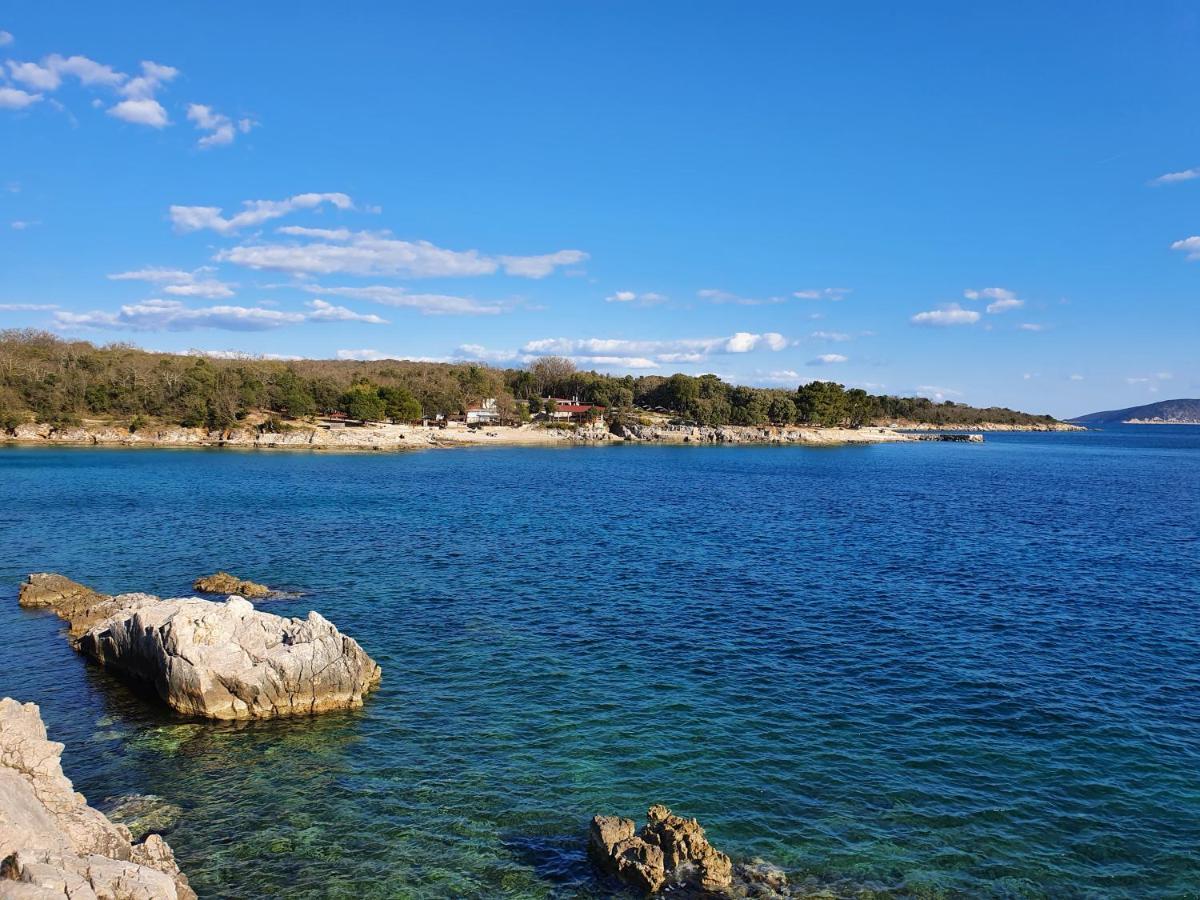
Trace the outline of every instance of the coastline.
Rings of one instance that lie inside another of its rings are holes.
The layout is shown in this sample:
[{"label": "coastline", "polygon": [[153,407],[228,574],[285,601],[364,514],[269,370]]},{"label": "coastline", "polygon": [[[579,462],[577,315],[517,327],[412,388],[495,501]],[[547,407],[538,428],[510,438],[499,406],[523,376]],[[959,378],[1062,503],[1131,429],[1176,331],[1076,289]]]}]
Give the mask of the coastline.
[{"label": "coastline", "polygon": [[531,425],[471,429],[456,422],[446,427],[376,424],[330,429],[300,423],[284,432],[261,432],[254,428],[214,431],[198,428],[170,427],[145,428],[133,433],[119,425],[92,423],[60,429],[43,423],[20,425],[0,440],[2,444],[30,446],[90,446],[164,448],[213,448],[330,451],[374,451],[389,452],[470,447],[559,447],[638,443],[683,444],[789,444],[819,446],[890,443],[936,440],[935,432],[951,432],[947,429],[902,430],[890,427],[836,428],[788,426],[715,426],[637,425],[623,427],[620,435],[600,427],[578,430],[552,429]]}]

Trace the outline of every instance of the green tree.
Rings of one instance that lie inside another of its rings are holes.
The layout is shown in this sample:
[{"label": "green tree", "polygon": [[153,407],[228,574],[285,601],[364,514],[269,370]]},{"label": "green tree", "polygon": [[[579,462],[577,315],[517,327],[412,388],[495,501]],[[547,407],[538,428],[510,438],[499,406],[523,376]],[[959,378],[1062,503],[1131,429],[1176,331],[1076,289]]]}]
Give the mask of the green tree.
[{"label": "green tree", "polygon": [[384,418],[386,414],[386,405],[377,388],[368,382],[358,382],[342,395],[339,402],[339,407],[347,416],[366,422],[378,421]]},{"label": "green tree", "polygon": [[781,425],[790,424],[796,421],[797,412],[795,402],[786,396],[776,395],[771,400],[768,406],[767,414],[770,422]]},{"label": "green tree", "polygon": [[422,415],[422,409],[420,404],[406,388],[399,386],[386,386],[379,388],[378,393],[384,403],[385,415],[394,423],[419,419]]}]

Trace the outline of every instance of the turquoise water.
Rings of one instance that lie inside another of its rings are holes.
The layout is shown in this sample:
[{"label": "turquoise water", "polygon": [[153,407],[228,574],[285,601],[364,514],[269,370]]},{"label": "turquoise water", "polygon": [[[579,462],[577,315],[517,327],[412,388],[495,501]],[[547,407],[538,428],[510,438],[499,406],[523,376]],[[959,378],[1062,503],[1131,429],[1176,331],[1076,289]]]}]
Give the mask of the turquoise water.
[{"label": "turquoise water", "polygon": [[[136,791],[163,795],[186,810],[169,840],[202,897],[601,897],[612,890],[593,878],[582,853],[588,818],[598,811],[640,816],[653,801],[701,818],[714,842],[737,858],[760,856],[787,868],[797,883],[846,895],[869,888],[881,896],[1200,897],[1200,428],[1160,427],[1087,434],[990,436],[983,446],[924,444],[839,449],[622,447],[560,450],[466,450],[387,455],[9,448],[0,450],[0,692],[40,703],[53,738],[67,742],[64,769],[91,801]],[[186,594],[192,577],[221,567],[305,595],[263,607],[287,615],[318,608],[382,663],[385,681],[363,710],[300,721],[238,725],[185,722],[149,704],[69,651],[54,617],[16,608],[16,586],[28,570],[56,570],[103,590]]]}]

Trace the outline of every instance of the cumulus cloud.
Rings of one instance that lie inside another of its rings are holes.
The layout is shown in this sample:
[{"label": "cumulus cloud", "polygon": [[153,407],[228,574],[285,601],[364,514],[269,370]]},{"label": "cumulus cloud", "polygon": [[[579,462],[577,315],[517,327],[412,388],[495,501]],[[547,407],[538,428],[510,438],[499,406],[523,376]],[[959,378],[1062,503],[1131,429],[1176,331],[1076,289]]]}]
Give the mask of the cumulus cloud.
[{"label": "cumulus cloud", "polygon": [[341,306],[334,305],[320,299],[315,299],[305,304],[314,310],[306,316],[309,320],[324,321],[346,321],[361,322],[371,324],[387,324],[387,320],[375,314],[362,314]]},{"label": "cumulus cloud", "polygon": [[501,350],[488,348],[479,344],[463,344],[458,347],[456,353],[465,359],[489,362],[506,362],[520,359],[520,354],[512,350]]},{"label": "cumulus cloud", "polygon": [[8,87],[0,86],[0,109],[23,109],[43,99],[43,95],[39,93],[32,93],[19,89]]},{"label": "cumulus cloud", "polygon": [[359,287],[327,287],[316,284],[298,284],[287,286],[312,293],[366,300],[394,307],[415,309],[427,315],[494,315],[504,311],[501,304],[489,301],[482,301],[460,296],[426,293],[412,293],[401,287],[385,285],[375,285]]},{"label": "cumulus cloud", "polygon": [[807,365],[812,366],[823,366],[843,363],[848,361],[848,357],[835,353],[826,353],[808,361]]},{"label": "cumulus cloud", "polygon": [[[297,210],[317,208],[327,203],[341,210],[353,209],[353,202],[347,194],[336,193],[303,193],[281,200],[260,200],[244,201],[242,211],[226,218],[221,207],[172,205],[169,209],[169,216],[177,231],[188,232],[209,229],[222,234],[228,234],[287,215]],[[270,266],[254,266],[258,268],[266,268]]]},{"label": "cumulus cloud", "polygon": [[[41,99],[43,94],[57,91],[67,78],[75,78],[81,86],[109,88],[125,99],[106,110],[109,115],[125,121],[160,129],[170,123],[165,109],[155,98],[156,93],[179,74],[177,69],[150,61],[141,62],[141,75],[131,77],[109,66],[80,55],[65,57],[59,54],[50,54],[39,62],[8,60],[6,64],[10,80],[31,90],[24,90],[8,87],[0,88],[0,107],[15,109],[23,108]],[[104,105],[99,99],[94,105]]]},{"label": "cumulus cloud", "polygon": [[136,303],[123,305],[115,312],[96,311],[84,313],[61,311],[54,314],[57,326],[67,329],[106,329],[148,331],[184,331],[206,328],[240,331],[260,331],[305,321],[307,315],[258,307],[230,306],[225,305],[197,308],[192,308],[177,300],[151,299]]},{"label": "cumulus cloud", "polygon": [[608,363],[633,367],[650,368],[649,364],[702,362],[713,354],[738,354],[760,349],[780,351],[789,345],[788,339],[777,333],[762,333],[738,332],[730,336],[713,338],[662,340],[643,340],[588,338],[582,339],[550,338],[528,341],[521,347],[521,352],[530,356],[559,355],[590,361],[621,359],[620,363]]},{"label": "cumulus cloud", "polygon": [[152,98],[141,98],[121,101],[107,111],[108,115],[132,123],[160,129],[169,124],[169,118],[165,109],[158,101]]},{"label": "cumulus cloud", "polygon": [[222,299],[234,296],[233,285],[208,276],[211,269],[203,268],[192,271],[154,267],[148,267],[137,270],[108,274],[108,279],[119,281],[142,281],[162,286],[163,291],[174,296]]},{"label": "cumulus cloud", "polygon": [[654,292],[647,292],[639,293],[634,291],[622,290],[605,297],[606,302],[633,304],[646,306],[659,304],[669,301],[667,296]]},{"label": "cumulus cloud", "polygon": [[14,41],[13,35],[9,32],[0,29],[0,47],[11,45]]},{"label": "cumulus cloud", "polygon": [[852,290],[845,288],[820,288],[818,289],[806,289],[793,292],[793,296],[799,299],[816,300],[829,300],[835,302],[843,301]]},{"label": "cumulus cloud", "polygon": [[986,307],[987,312],[993,314],[1024,306],[1024,300],[1019,299],[1014,292],[1008,289],[996,287],[979,289],[969,289],[964,292],[964,297],[969,300],[992,300]]},{"label": "cumulus cloud", "polygon": [[1171,249],[1185,253],[1188,260],[1193,261],[1200,260],[1200,236],[1192,236],[1187,238],[1175,241],[1171,245]]},{"label": "cumulus cloud", "polygon": [[577,250],[562,250],[554,253],[534,256],[499,256],[498,260],[503,266],[506,273],[510,275],[538,279],[551,275],[558,267],[580,264],[590,258],[587,253]]},{"label": "cumulus cloud", "polygon": [[958,303],[952,303],[935,310],[921,312],[911,317],[910,321],[915,325],[942,327],[950,326],[969,325],[977,323],[981,317],[979,312],[962,308]]},{"label": "cumulus cloud", "polygon": [[[279,271],[303,276],[341,274],[365,276],[446,277],[472,277],[496,274],[502,267],[507,274],[538,279],[547,276],[555,267],[588,257],[580,251],[569,250],[535,257],[489,256],[475,250],[457,251],[439,247],[427,241],[408,241],[395,238],[386,232],[344,232],[340,230],[300,229],[292,226],[286,233],[292,236],[319,238],[306,243],[247,243],[221,251],[216,259],[250,268]],[[185,208],[171,207],[177,226],[189,231],[205,225],[196,223],[219,218],[219,210],[199,207]],[[175,216],[176,209],[193,210],[186,215]],[[313,231],[328,231],[322,235]]]},{"label": "cumulus cloud", "polygon": [[116,312],[94,311],[79,313],[61,310],[54,313],[54,324],[63,329],[153,331],[188,331],[207,328],[234,331],[262,331],[299,323],[343,321],[376,324],[387,324],[386,320],[373,314],[364,314],[317,299],[307,303],[307,312],[284,311],[263,306],[217,305],[202,307],[190,307],[180,300],[155,298],[121,306]]},{"label": "cumulus cloud", "polygon": [[1166,173],[1150,181],[1152,185],[1162,185],[1183,182],[1195,179],[1200,177],[1200,168],[1191,168],[1181,171]]},{"label": "cumulus cloud", "polygon": [[188,105],[186,116],[188,120],[194,123],[195,127],[206,134],[198,140],[197,146],[204,149],[232,144],[237,133],[248,133],[256,124],[253,120],[246,118],[240,119],[236,124],[229,116],[216,112],[212,107],[202,104],[192,103]]},{"label": "cumulus cloud", "polygon": [[940,402],[949,398],[962,396],[962,392],[957,390],[948,388],[931,385],[919,385],[916,391],[923,395],[927,395],[931,398]]}]

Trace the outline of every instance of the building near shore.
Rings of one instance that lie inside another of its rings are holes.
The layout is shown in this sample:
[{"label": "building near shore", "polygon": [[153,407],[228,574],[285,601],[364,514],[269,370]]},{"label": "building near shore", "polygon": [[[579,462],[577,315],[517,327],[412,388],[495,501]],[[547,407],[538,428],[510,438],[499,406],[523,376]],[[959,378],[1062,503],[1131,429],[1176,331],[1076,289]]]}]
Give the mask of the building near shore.
[{"label": "building near shore", "polygon": [[475,424],[497,424],[501,420],[496,398],[488,398],[467,407],[465,420],[468,425]]}]

